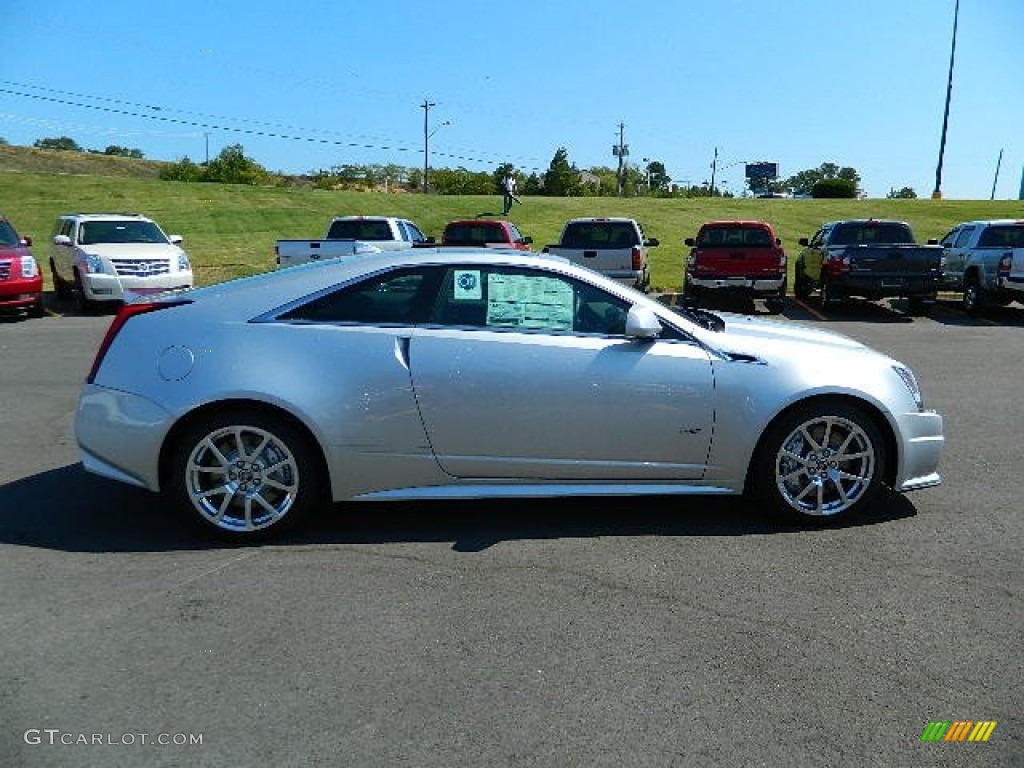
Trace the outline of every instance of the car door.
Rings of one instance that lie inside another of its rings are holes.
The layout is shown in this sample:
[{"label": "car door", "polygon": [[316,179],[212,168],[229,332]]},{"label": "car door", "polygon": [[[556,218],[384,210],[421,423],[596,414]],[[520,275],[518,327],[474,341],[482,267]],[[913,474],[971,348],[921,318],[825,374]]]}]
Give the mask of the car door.
[{"label": "car door", "polygon": [[[955,239],[951,239],[951,245],[944,248],[945,261],[945,274],[950,285],[956,288],[962,287],[964,273],[970,254],[969,242],[973,241],[973,237],[976,227],[970,225],[960,227]],[[944,237],[943,243],[945,247],[946,240]]]},{"label": "car door", "polygon": [[416,398],[434,455],[444,471],[459,478],[522,478],[539,480],[606,481],[700,479],[705,470],[714,420],[714,388],[710,358],[703,348],[676,331],[676,338],[645,342],[625,338],[624,325],[630,303],[599,288],[540,268],[451,266],[430,324],[416,327],[411,340],[410,367]]}]

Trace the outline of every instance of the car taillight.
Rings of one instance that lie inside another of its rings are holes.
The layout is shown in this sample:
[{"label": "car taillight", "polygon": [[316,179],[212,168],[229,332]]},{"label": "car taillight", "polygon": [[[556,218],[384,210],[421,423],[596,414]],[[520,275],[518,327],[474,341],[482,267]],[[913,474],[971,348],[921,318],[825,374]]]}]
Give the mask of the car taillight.
[{"label": "car taillight", "polygon": [[1010,273],[1012,262],[1012,251],[1004,254],[1001,258],[997,268],[997,276],[1000,278],[1008,278]]},{"label": "car taillight", "polygon": [[100,366],[115,338],[127,321],[133,317],[155,311],[191,303],[189,300],[180,299],[176,300],[132,303],[122,305],[112,321],[98,349],[91,369],[85,382],[93,384]]},{"label": "car taillight", "polygon": [[827,270],[830,276],[836,276],[848,272],[850,269],[850,260],[848,256],[830,258],[827,263]]},{"label": "car taillight", "polygon": [[634,246],[631,252],[632,257],[631,260],[631,269],[634,271],[640,271],[642,268],[642,252],[640,247]]}]

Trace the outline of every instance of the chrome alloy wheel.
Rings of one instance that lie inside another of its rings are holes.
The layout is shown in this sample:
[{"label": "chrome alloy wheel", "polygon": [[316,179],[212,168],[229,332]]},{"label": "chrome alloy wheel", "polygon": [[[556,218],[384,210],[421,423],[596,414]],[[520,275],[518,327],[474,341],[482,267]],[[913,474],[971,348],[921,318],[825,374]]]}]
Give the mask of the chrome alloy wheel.
[{"label": "chrome alloy wheel", "polygon": [[232,425],[217,429],[198,441],[185,463],[185,481],[188,495],[193,505],[208,522],[226,531],[255,531],[270,527],[286,516],[295,502],[299,489],[300,476],[298,461],[286,444],[271,432],[255,426]]},{"label": "chrome alloy wheel", "polygon": [[799,514],[814,516],[832,516],[840,514],[858,502],[871,486],[876,470],[876,457],[872,441],[862,427],[850,419],[838,416],[820,415],[809,419],[798,426],[783,440],[775,458],[774,469],[775,483],[783,501]]}]

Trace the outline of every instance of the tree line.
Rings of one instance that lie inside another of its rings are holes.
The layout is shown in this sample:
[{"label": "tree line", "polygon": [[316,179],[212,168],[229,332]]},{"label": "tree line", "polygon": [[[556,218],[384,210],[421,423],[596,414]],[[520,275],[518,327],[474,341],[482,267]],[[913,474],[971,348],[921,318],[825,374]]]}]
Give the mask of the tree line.
[{"label": "tree line", "polygon": [[[570,161],[567,148],[558,147],[546,171],[541,172],[518,169],[511,163],[502,163],[491,171],[475,171],[465,168],[428,168],[426,181],[423,169],[392,164],[341,164],[299,175],[280,174],[270,171],[246,155],[241,143],[226,146],[213,160],[199,164],[186,156],[176,162],[162,164],[158,177],[165,180],[283,186],[306,185],[321,189],[352,189],[423,192],[425,182],[431,193],[446,195],[479,195],[500,194],[502,181],[508,174],[516,178],[519,194],[527,195],[598,197],[617,196],[620,185],[624,196],[689,197],[733,197],[734,193],[706,180],[696,183],[674,181],[662,161],[650,160],[644,166],[628,164],[621,171],[605,166],[580,168]],[[859,173],[852,167],[826,162],[815,168],[802,170],[786,178],[772,180],[748,179],[744,187],[752,194],[778,193],[825,198],[852,198],[861,194]],[[103,149],[85,149],[69,136],[38,139],[33,146],[38,148],[120,156],[143,159],[144,155],[140,149],[111,145]],[[909,198],[918,196],[911,187],[889,190],[888,198]],[[8,143],[0,137],[0,145]]]}]

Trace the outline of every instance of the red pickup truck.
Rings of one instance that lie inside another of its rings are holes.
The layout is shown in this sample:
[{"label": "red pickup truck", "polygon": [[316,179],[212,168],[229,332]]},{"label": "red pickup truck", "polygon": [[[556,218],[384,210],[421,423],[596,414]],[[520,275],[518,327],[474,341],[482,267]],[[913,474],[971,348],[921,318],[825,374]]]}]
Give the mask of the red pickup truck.
[{"label": "red pickup truck", "polygon": [[694,307],[701,299],[713,295],[739,295],[747,299],[764,298],[767,311],[777,313],[783,309],[786,290],[787,257],[771,225],[765,221],[709,221],[700,227],[696,238],[686,238],[684,242],[691,250],[685,265],[684,303]]},{"label": "red pickup truck", "polygon": [[43,279],[38,263],[30,250],[31,238],[19,236],[14,228],[5,217],[0,216],[0,311],[27,311],[30,316],[41,317],[44,313],[43,294]]}]

